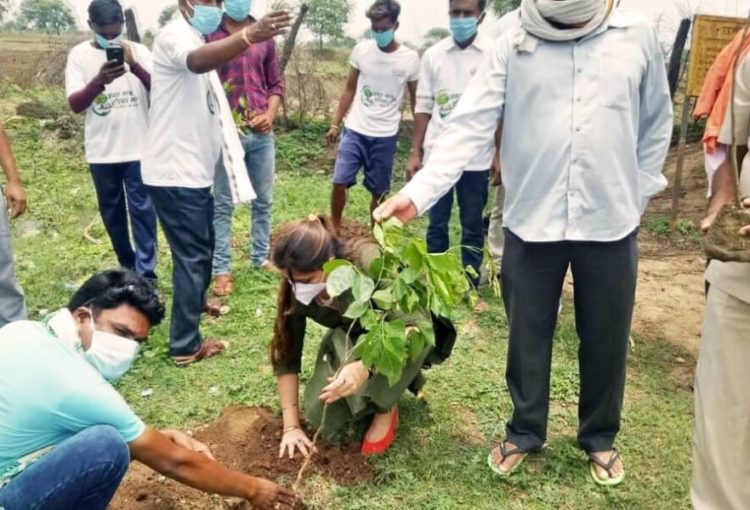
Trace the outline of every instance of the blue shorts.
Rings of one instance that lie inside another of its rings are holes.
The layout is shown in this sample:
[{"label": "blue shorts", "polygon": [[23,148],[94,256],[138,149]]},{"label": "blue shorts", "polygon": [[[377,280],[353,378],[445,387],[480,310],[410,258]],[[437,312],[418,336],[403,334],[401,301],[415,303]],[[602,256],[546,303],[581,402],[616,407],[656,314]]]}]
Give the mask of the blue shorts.
[{"label": "blue shorts", "polygon": [[356,184],[359,169],[364,167],[364,187],[374,196],[382,197],[390,191],[392,171],[397,147],[398,135],[387,137],[376,137],[366,136],[345,128],[338,150],[333,177],[333,183],[350,187]]}]

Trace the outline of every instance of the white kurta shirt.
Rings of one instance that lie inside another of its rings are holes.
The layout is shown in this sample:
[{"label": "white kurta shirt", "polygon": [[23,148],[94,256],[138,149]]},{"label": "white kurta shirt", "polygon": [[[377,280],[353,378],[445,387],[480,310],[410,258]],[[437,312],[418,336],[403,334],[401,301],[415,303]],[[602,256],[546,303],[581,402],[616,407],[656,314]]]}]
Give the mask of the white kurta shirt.
[{"label": "white kurta shirt", "polygon": [[489,58],[474,78],[445,126],[426,165],[403,190],[422,214],[454,185],[471,160],[490,144],[501,117],[504,127],[501,154],[503,181],[506,190],[504,225],[526,242],[583,241],[615,241],[623,238],[636,229],[650,197],[664,189],[667,183],[662,171],[672,133],[672,108],[664,61],[653,25],[638,15],[616,10],[601,28],[577,41],[559,43],[540,41],[534,52],[519,52],[515,46],[523,29],[519,26],[511,27],[494,44]]}]

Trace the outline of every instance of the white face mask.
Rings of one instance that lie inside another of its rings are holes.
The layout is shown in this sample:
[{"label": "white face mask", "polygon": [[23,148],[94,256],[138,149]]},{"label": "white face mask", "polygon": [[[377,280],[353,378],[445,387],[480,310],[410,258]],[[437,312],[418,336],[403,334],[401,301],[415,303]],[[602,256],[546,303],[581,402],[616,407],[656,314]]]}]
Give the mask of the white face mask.
[{"label": "white face mask", "polygon": [[105,379],[112,381],[119,379],[129,370],[138,354],[140,349],[140,343],[136,341],[111,333],[96,330],[92,313],[91,323],[92,335],[90,348],[84,353],[85,359],[100,372]]},{"label": "white face mask", "polygon": [[296,299],[305,306],[309,305],[317,296],[325,290],[327,285],[326,282],[316,283],[311,284],[305,283],[296,283],[290,281]]}]

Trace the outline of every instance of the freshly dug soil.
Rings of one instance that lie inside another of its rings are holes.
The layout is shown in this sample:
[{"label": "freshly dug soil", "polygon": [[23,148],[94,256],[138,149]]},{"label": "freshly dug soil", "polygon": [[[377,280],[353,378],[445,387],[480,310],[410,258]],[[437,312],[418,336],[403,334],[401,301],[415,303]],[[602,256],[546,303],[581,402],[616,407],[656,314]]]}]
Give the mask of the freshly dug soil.
[{"label": "freshly dug soil", "polygon": [[[219,462],[232,469],[242,471],[252,475],[278,481],[287,486],[291,486],[302,463],[300,455],[294,460],[278,459],[279,444],[282,427],[281,418],[264,409],[244,406],[233,406],[224,410],[217,421],[196,431],[194,437],[208,445]],[[110,507],[111,510],[199,510],[210,509],[243,510],[251,508],[245,501],[205,494],[166,478],[139,463],[133,462]],[[357,443],[339,448],[319,439],[318,451],[305,474],[305,478],[315,472],[341,486],[350,486],[362,481],[373,481],[374,470],[361,455]],[[308,431],[308,436],[312,437],[312,431]]]},{"label": "freshly dug soil", "polygon": [[707,254],[710,258],[722,261],[750,262],[750,238],[742,237],[737,233],[750,222],[750,212],[732,207],[725,207],[720,212],[705,239],[704,247]]}]

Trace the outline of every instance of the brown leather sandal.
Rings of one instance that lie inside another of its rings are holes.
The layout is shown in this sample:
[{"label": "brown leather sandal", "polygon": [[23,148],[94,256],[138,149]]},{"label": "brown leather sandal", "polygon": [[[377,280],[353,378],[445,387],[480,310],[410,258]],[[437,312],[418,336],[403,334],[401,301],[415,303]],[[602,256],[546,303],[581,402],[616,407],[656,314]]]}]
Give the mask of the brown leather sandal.
[{"label": "brown leather sandal", "polygon": [[232,294],[233,290],[233,279],[231,274],[221,274],[216,276],[214,283],[213,290],[213,294],[218,297],[224,297]]},{"label": "brown leather sandal", "polygon": [[229,343],[225,341],[213,340],[208,340],[203,342],[200,349],[196,354],[189,356],[173,356],[172,358],[175,364],[179,367],[184,367],[197,362],[216,356],[229,348]]},{"label": "brown leather sandal", "polygon": [[230,312],[230,307],[227,305],[225,305],[219,301],[215,301],[207,300],[203,308],[203,312],[212,317],[217,318],[221,316],[226,315]]}]

